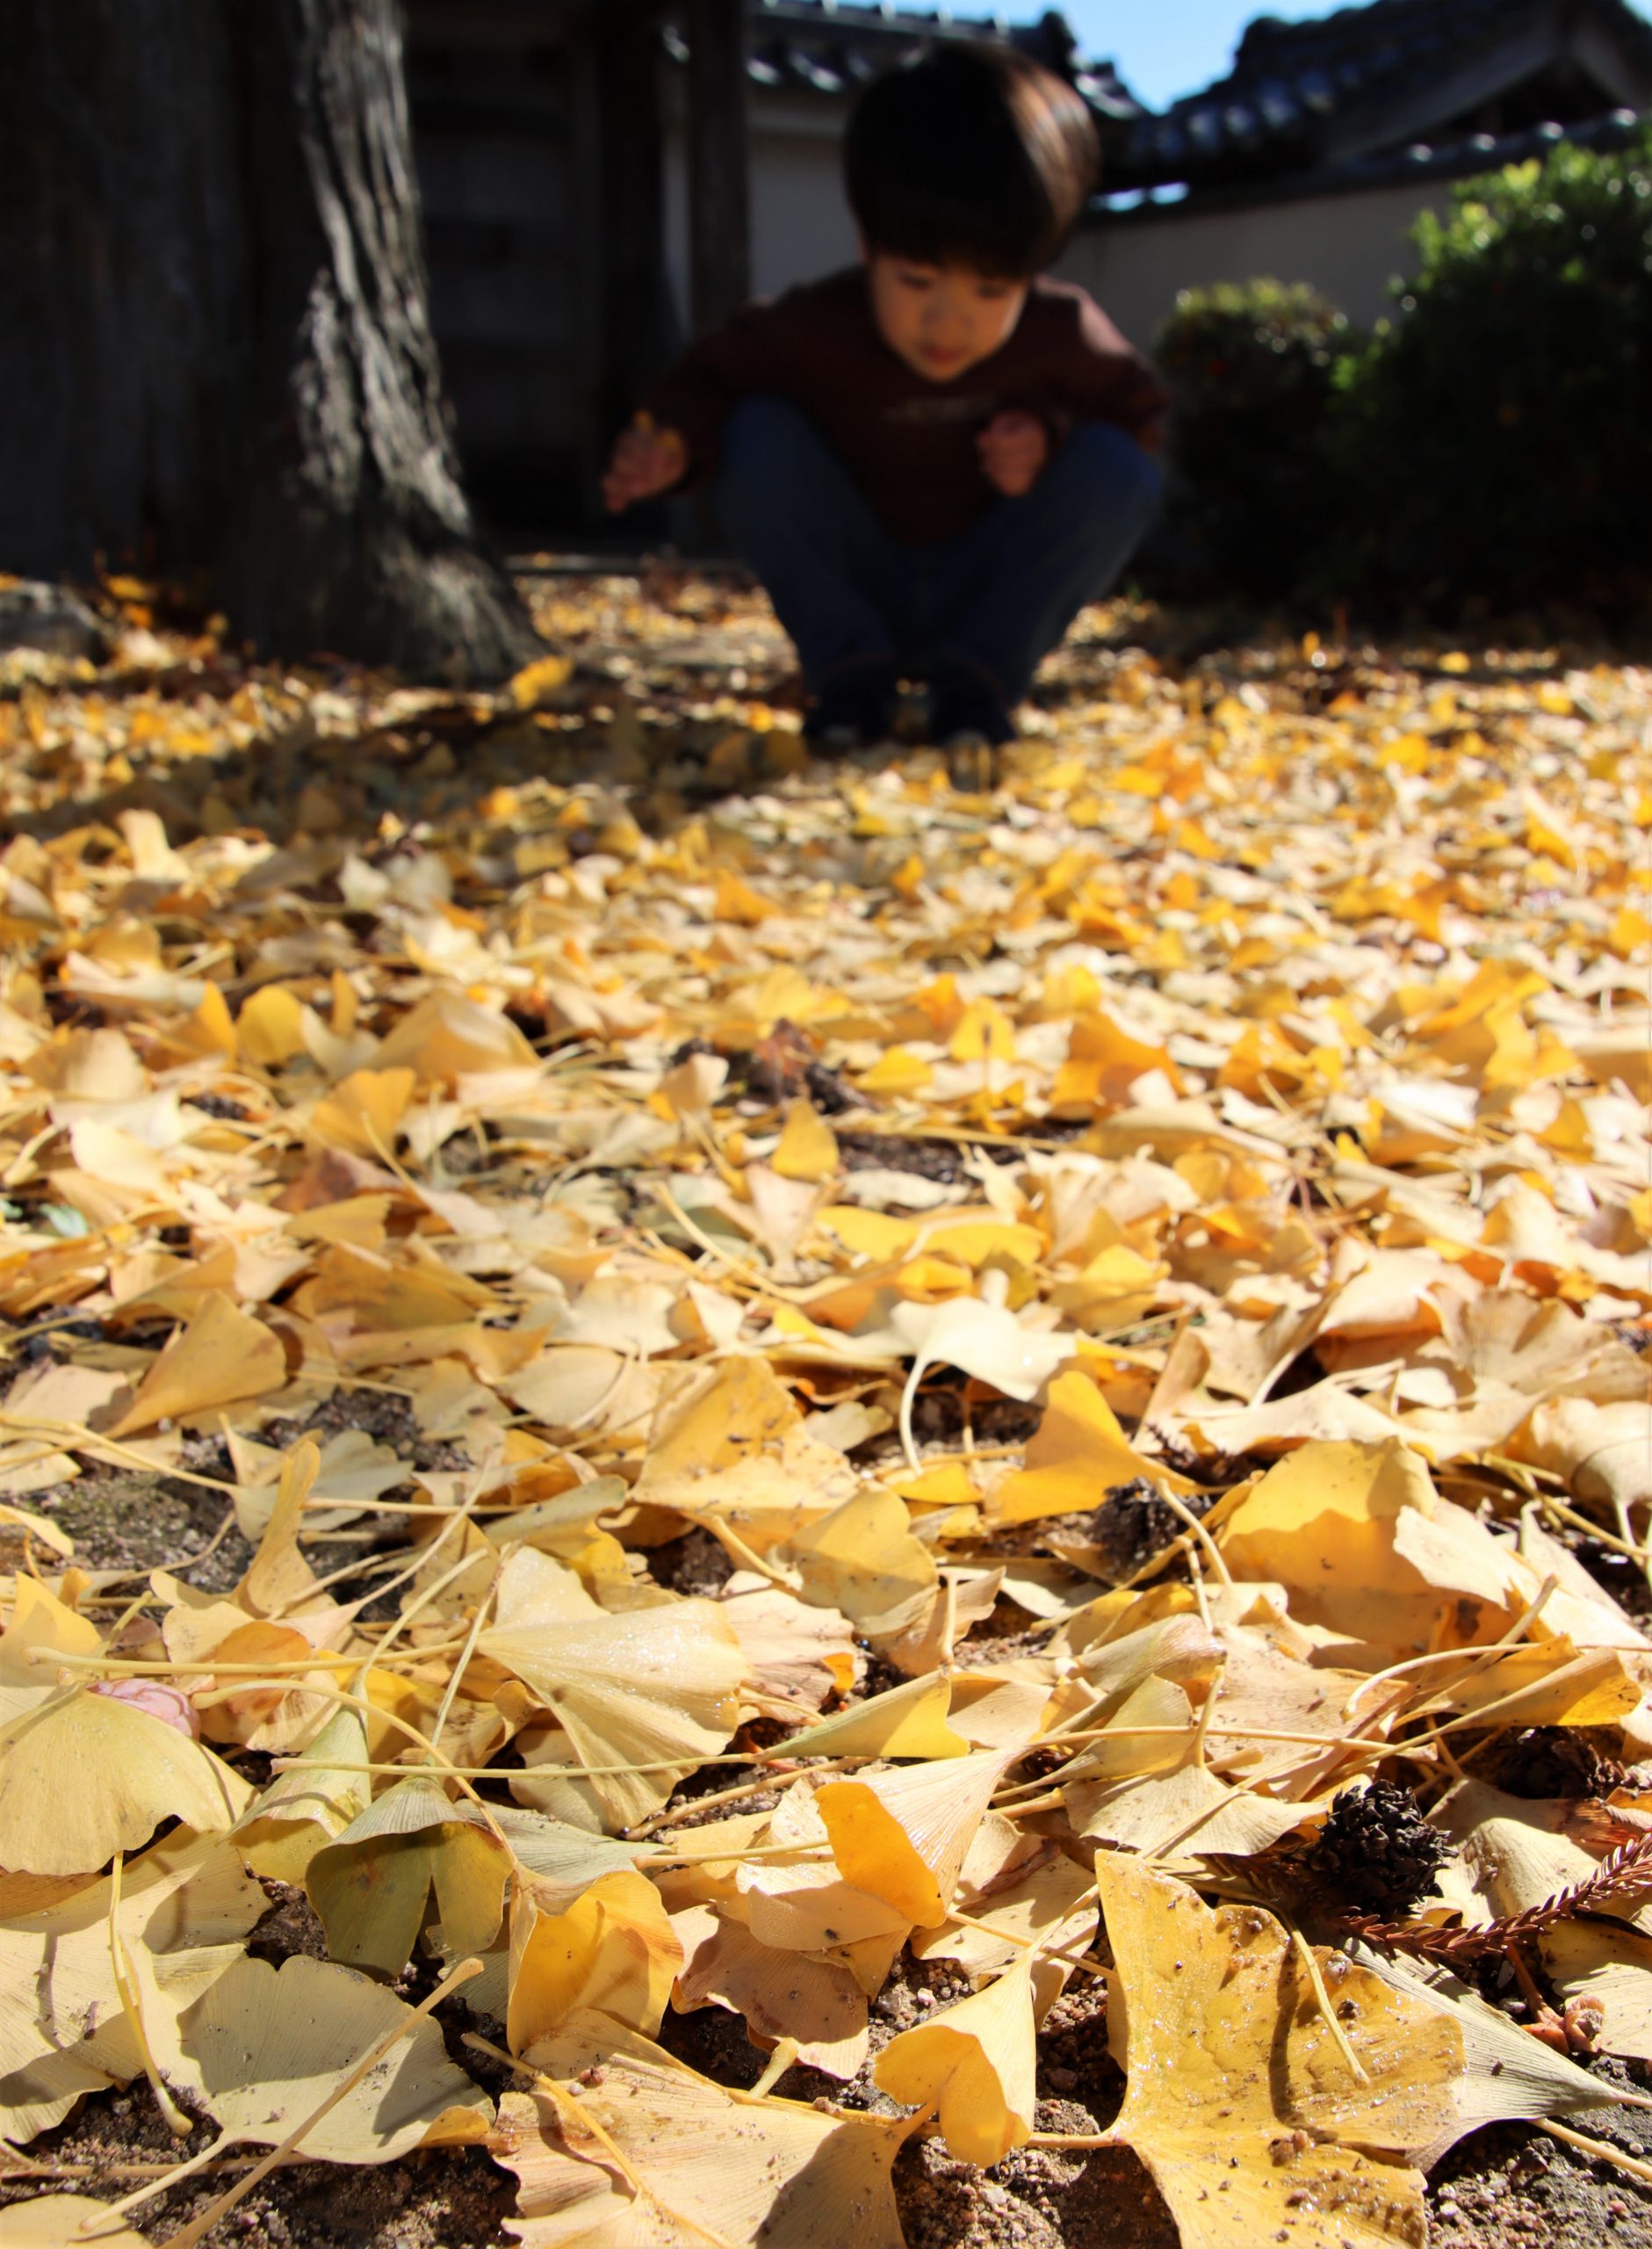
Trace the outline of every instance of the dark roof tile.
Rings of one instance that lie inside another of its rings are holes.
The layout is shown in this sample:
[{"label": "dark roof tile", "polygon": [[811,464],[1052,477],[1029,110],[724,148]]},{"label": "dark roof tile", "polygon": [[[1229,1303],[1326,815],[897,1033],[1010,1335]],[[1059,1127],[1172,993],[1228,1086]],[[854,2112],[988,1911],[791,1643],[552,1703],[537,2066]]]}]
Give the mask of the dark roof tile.
[{"label": "dark roof tile", "polygon": [[[959,13],[943,6],[929,10],[895,4],[895,0],[747,0],[753,41],[747,69],[754,83],[767,90],[842,98],[893,65],[925,40],[938,38],[1007,40],[1069,77],[1097,115],[1104,131],[1115,132],[1148,114],[1110,61],[1085,60],[1068,23],[1052,8],[1035,23],[1013,23],[1006,13]],[[667,51],[675,61],[685,61],[689,51],[680,24],[668,20],[663,36]]]},{"label": "dark roof tile", "polygon": [[[1230,73],[1208,88],[1172,105],[1167,117],[1186,127],[1181,145],[1173,133],[1138,131],[1129,144],[1140,185],[1281,171],[1336,161],[1333,128],[1339,113],[1416,88],[1421,94],[1457,60],[1510,33],[1547,19],[1538,0],[1369,0],[1296,22],[1260,15],[1245,30]],[[1652,89],[1652,27],[1624,0],[1579,0],[1643,69]],[[1440,129],[1454,147],[1462,145],[1447,119],[1418,119],[1432,148]]]}]

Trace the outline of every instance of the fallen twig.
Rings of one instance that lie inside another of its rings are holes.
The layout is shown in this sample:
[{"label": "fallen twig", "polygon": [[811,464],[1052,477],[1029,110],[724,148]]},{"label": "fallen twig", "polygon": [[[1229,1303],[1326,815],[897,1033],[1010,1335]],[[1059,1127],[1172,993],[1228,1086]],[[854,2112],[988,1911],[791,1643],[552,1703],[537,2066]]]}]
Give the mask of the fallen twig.
[{"label": "fallen twig", "polygon": [[1401,1951],[1454,1965],[1508,1955],[1519,1943],[1572,1919],[1606,1913],[1619,1903],[1652,1892],[1652,1833],[1636,1838],[1611,1854],[1592,1875],[1540,1905],[1520,1913],[1474,1927],[1418,1920],[1386,1921],[1371,1915],[1345,1914],[1338,1917],[1338,1929],[1381,1949]]}]

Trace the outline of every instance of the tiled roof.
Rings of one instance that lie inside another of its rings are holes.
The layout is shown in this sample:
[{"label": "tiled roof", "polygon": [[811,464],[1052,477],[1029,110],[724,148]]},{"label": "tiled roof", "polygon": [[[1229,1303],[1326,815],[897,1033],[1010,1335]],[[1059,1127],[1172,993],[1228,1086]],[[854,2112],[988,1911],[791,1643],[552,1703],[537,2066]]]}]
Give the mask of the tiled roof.
[{"label": "tiled roof", "polygon": [[[1236,179],[1213,186],[1199,180],[1201,207],[1220,207],[1230,201],[1244,207],[1260,200],[1289,199],[1428,181],[1461,179],[1547,155],[1562,141],[1599,150],[1626,147],[1638,136],[1645,121],[1641,112],[1623,108],[1587,121],[1562,127],[1552,122],[1502,134],[1445,135],[1331,166],[1288,170],[1260,178]],[[1156,200],[1151,190],[1111,192],[1107,199],[1114,217],[1151,221],[1187,208],[1185,202]]]},{"label": "tiled roof", "polygon": [[[1373,0],[1299,22],[1261,15],[1248,26],[1229,76],[1155,116],[1138,101],[1110,61],[1085,61],[1065,18],[1053,8],[1034,23],[899,4],[898,0],[748,0],[748,73],[756,90],[842,101],[928,40],[956,39],[1008,40],[1068,77],[1089,102],[1103,130],[1109,189],[1128,193],[1174,184],[1203,190],[1292,179],[1339,184],[1495,164],[1558,134],[1619,130],[1611,104],[1550,126],[1537,114],[1509,121],[1500,132],[1465,134],[1461,121],[1426,116],[1430,94],[1461,61],[1518,35],[1557,25],[1553,0]],[[1571,8],[1602,25],[1642,78],[1652,109],[1652,27],[1624,0],[1570,0]],[[1408,98],[1425,122],[1382,147],[1348,142],[1345,127],[1375,105]],[[663,35],[667,51],[681,61],[689,53],[680,23],[667,14]]]},{"label": "tiled roof", "polygon": [[[1263,175],[1336,161],[1337,125],[1353,112],[1413,87],[1421,97],[1461,58],[1553,18],[1549,8],[1523,0],[1372,0],[1318,18],[1293,22],[1262,15],[1246,31],[1230,75],[1197,95],[1178,101],[1164,116],[1142,118],[1132,129],[1113,178],[1142,184]],[[1583,10],[1602,21],[1652,79],[1652,28],[1622,0],[1583,0]]]},{"label": "tiled roof", "polygon": [[[840,98],[852,95],[925,41],[950,39],[1007,40],[1071,79],[1104,125],[1114,133],[1148,116],[1110,62],[1084,61],[1064,18],[1052,10],[1035,24],[1012,24],[1005,15],[961,16],[942,6],[927,11],[897,5],[887,0],[747,0],[750,35],[747,69],[754,85],[770,91]],[[664,34],[667,51],[682,60],[689,51],[680,25],[668,22]]]}]

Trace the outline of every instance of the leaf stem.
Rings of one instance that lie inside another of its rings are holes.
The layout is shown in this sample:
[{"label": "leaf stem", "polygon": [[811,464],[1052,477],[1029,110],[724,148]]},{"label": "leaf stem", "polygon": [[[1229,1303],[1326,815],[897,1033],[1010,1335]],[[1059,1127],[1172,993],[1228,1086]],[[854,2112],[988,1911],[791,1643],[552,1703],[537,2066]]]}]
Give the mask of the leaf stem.
[{"label": "leaf stem", "polygon": [[1357,2082],[1363,2086],[1370,2086],[1371,2077],[1360,2060],[1346,2033],[1338,2017],[1313,1951],[1300,1930],[1291,1930],[1292,1947],[1308,1978],[1323,2022]]}]

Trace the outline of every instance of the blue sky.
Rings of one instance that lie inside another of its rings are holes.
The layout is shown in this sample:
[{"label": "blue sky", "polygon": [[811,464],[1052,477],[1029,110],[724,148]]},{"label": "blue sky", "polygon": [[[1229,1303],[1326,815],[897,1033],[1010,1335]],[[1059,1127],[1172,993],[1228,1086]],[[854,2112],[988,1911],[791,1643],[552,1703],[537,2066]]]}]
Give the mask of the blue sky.
[{"label": "blue sky", "polygon": [[[1262,12],[1294,20],[1331,13],[1331,0],[1057,0],[1088,54],[1115,59],[1128,83],[1149,106],[1160,107],[1179,95],[1197,90],[1224,73],[1246,23]],[[1014,12],[1026,18],[1042,11],[1026,0]],[[1641,14],[1652,14],[1652,0],[1634,0]]]}]

